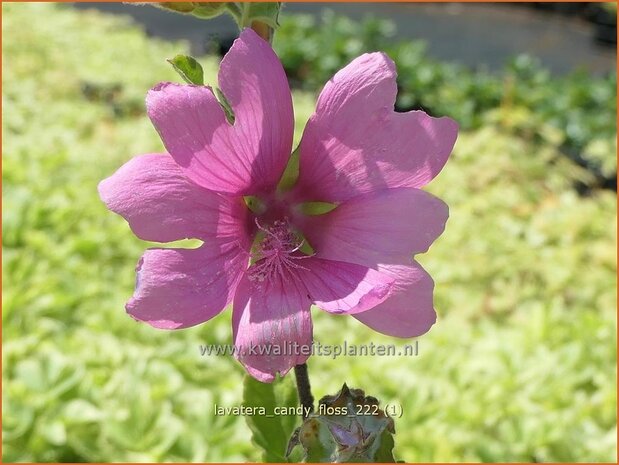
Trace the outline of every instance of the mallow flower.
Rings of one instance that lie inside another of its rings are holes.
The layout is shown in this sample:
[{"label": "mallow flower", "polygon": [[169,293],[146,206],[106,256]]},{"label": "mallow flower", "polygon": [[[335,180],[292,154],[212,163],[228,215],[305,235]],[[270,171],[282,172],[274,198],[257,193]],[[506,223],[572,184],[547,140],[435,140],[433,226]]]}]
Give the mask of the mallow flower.
[{"label": "mallow flower", "polygon": [[99,185],[100,196],[109,209],[123,216],[140,239],[165,243],[193,237],[203,242],[198,248],[148,248],[137,264],[136,288],[125,309],[135,319],[161,329],[182,329],[208,321],[232,303],[232,329],[237,358],[254,378],[267,383],[307,360],[309,351],[289,348],[310,347],[313,340],[310,307],[314,305],[330,314],[348,314],[378,332],[397,337],[412,337],[426,333],[436,320],[433,304],[433,280],[412,257],[425,251],[442,232],[449,213],[444,202],[419,189],[433,179],[445,165],[457,137],[457,123],[446,117],[434,118],[421,111],[394,112],[397,88],[395,65],[384,53],[367,53],[355,59],[325,84],[298,148],[298,175],[294,183],[282,188],[281,178],[291,159],[294,120],[291,94],[284,70],[272,47],[250,29],[245,29],[222,60],[218,78],[220,88],[235,117],[231,120],[211,87],[162,82],[147,93],[146,109],[168,152],[137,155]]}]

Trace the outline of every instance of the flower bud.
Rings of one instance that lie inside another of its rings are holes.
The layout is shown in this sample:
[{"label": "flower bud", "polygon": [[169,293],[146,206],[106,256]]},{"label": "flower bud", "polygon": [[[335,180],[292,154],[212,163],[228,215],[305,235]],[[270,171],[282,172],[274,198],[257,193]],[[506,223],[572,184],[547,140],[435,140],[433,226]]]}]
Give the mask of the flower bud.
[{"label": "flower bud", "polygon": [[357,462],[362,463],[383,462],[395,462],[392,452],[394,444],[393,436],[395,432],[393,419],[380,409],[378,400],[370,396],[365,396],[364,390],[356,389],[349,389],[345,383],[340,392],[333,396],[325,396],[319,402],[317,411],[309,415],[293,435],[288,446],[288,455],[297,444],[304,448],[306,462]]}]

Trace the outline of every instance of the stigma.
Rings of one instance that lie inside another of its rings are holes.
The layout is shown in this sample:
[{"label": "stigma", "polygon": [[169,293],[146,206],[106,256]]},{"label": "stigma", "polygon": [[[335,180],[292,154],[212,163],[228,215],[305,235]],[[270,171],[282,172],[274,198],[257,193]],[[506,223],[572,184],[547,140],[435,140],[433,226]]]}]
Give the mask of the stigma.
[{"label": "stigma", "polygon": [[304,242],[293,229],[287,219],[275,221],[267,226],[261,225],[256,217],[256,225],[263,236],[252,253],[253,264],[248,269],[249,280],[260,282],[270,280],[278,276],[282,277],[298,269],[308,270],[298,262],[311,256],[303,254],[300,250],[303,246]]}]

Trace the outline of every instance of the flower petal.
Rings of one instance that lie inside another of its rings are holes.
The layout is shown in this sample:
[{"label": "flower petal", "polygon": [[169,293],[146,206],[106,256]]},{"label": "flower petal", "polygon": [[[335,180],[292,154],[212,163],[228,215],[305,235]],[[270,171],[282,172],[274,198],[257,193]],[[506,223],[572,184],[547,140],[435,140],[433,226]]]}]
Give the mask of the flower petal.
[{"label": "flower petal", "polygon": [[220,64],[219,85],[236,115],[236,121],[233,129],[236,136],[236,142],[249,148],[253,154],[252,175],[256,182],[261,182],[268,187],[276,185],[285,168],[291,153],[294,130],[294,116],[291,92],[282,64],[270,45],[256,34],[252,29],[244,29]]},{"label": "flower petal", "polygon": [[374,330],[387,335],[404,338],[419,336],[427,332],[436,321],[436,315],[433,305],[433,292],[434,284],[432,278],[418,263],[414,262],[412,266],[406,265],[394,265],[378,266],[379,271],[383,274],[393,277],[395,281],[394,289],[390,297],[383,303],[368,311],[352,315],[357,319]]},{"label": "flower petal", "polygon": [[302,268],[295,270],[299,279],[304,285],[311,300],[320,308],[330,313],[345,314],[353,314],[365,311],[376,306],[389,297],[394,279],[369,268],[354,264],[311,257],[303,260],[301,264]]},{"label": "flower petal", "polygon": [[395,64],[385,53],[369,53],[357,58],[337,73],[325,86],[318,100],[316,111],[307,123],[300,146],[300,173],[296,191],[307,200],[320,201],[343,201],[361,193],[395,187],[422,187],[438,174],[446,162],[457,138],[457,123],[448,117],[433,118],[421,111],[412,111],[405,113],[394,113],[394,106],[397,90]]},{"label": "flower petal", "polygon": [[168,242],[188,238],[206,239],[216,237],[241,237],[247,223],[247,210],[240,199],[221,195],[200,187],[185,177],[182,171],[168,154],[148,154],[135,157],[122,166],[116,173],[101,182],[98,187],[100,197],[109,209],[124,217],[128,222],[136,236],[144,240],[162,242]]},{"label": "flower petal", "polygon": [[395,188],[362,195],[343,203],[325,215],[309,216],[299,219],[301,229],[319,257],[361,264],[372,267],[381,263],[399,263],[408,261],[413,254],[425,252],[436,238],[443,232],[448,215],[448,207],[444,202],[428,193],[418,189],[408,188]]},{"label": "flower petal", "polygon": [[136,288],[133,296],[126,305],[127,312],[137,320],[145,322],[156,328],[163,329],[178,329],[190,327],[206,321],[220,313],[231,301],[235,290],[248,261],[248,253],[232,242],[219,243],[211,241],[196,249],[148,249],[137,264]]},{"label": "flower petal", "polygon": [[291,151],[293,132],[293,115],[291,93],[281,64],[269,44],[250,29],[245,29],[222,61],[219,76],[219,84],[235,114],[234,125],[228,123],[223,110],[210,87],[162,83],[151,90],[147,97],[147,110],[168,151],[185,171],[188,177],[203,187],[219,192],[242,195],[258,193],[275,187],[285,167]]},{"label": "flower petal", "polygon": [[233,314],[233,332],[235,347],[235,356],[253,377],[263,382],[272,382],[278,372],[283,377],[293,366],[306,362],[312,342],[312,326],[310,310],[310,302],[301,283],[294,279],[285,279],[277,275],[274,279],[259,282],[251,281],[246,277],[240,283],[234,299]]}]

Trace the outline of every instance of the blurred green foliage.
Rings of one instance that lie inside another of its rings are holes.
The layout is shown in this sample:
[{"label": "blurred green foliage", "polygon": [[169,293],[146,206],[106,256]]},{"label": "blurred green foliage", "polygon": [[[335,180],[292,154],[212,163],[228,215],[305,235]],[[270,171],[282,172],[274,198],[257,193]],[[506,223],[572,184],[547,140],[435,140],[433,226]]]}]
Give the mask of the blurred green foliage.
[{"label": "blurred green foliage", "polygon": [[[3,436],[3,461],[244,461],[261,459],[244,418],[214,415],[214,404],[229,407],[242,404],[243,369],[230,357],[200,357],[199,345],[231,342],[229,309],[205,325],[183,331],[163,332],[132,321],[122,308],[133,289],[135,264],[147,244],[135,239],[123,219],[107,211],[98,198],[95,185],[135,154],[163,150],[160,140],[144,114],[143,101],[146,90],[160,80],[179,80],[165,59],[189,51],[186,44],[150,40],[127,20],[46,4],[2,4],[3,13]],[[402,405],[404,415],[396,421],[396,457],[408,461],[616,461],[616,193],[600,189],[580,197],[572,186],[590,181],[591,174],[561,154],[555,138],[566,137],[561,128],[545,123],[543,107],[528,110],[544,127],[529,127],[530,119],[504,106],[461,133],[451,160],[429,189],[450,204],[451,216],[444,234],[420,260],[436,280],[437,325],[419,340],[419,357],[313,357],[309,363],[315,397],[338,391],[344,381],[381,400]],[[348,343],[404,344],[408,342],[376,334],[353,319],[314,312],[315,338],[323,344]],[[314,93],[295,91],[296,139],[313,108]],[[216,59],[203,58],[205,82],[215,82]],[[441,93],[459,93],[459,74],[444,80]],[[614,118],[614,95],[598,108],[599,118]],[[453,99],[455,117],[467,113]],[[588,110],[582,116],[583,124],[591,124]],[[331,60],[329,48],[324,48],[324,61]],[[289,375],[281,383],[294,383]]]},{"label": "blurred green foliage", "polygon": [[438,62],[426,56],[424,41],[395,41],[395,25],[388,20],[369,18],[362,21],[355,21],[327,10],[319,20],[309,15],[282,15],[281,26],[275,37],[274,46],[293,82],[302,88],[312,90],[318,89],[336,72],[363,52],[384,51],[397,63],[399,92],[396,107],[400,110],[421,109],[434,115],[448,115],[457,120],[463,129],[473,129],[481,127],[494,117],[494,111],[501,110],[518,115],[519,123],[515,129],[524,130],[543,136],[554,128],[552,142],[575,161],[588,168],[594,174],[586,188],[610,183],[616,178],[616,74],[604,77],[592,77],[584,72],[577,72],[562,78],[554,77],[535,60],[525,55],[513,58],[500,74],[494,74],[482,68],[474,70],[458,64]]}]

